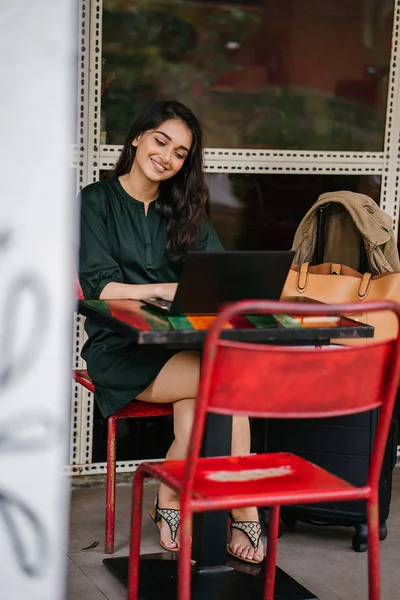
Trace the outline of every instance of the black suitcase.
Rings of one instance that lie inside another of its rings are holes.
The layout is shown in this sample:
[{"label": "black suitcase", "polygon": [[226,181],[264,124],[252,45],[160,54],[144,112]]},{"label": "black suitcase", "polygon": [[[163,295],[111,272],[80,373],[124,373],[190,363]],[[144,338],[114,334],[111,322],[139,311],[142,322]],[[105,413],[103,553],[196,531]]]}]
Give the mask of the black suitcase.
[{"label": "black suitcase", "polygon": [[[338,418],[307,420],[273,420],[268,423],[266,444],[268,452],[291,451],[328,470],[355,485],[365,486],[378,418],[378,410],[366,413]],[[292,530],[298,520],[315,524],[328,525],[353,526],[355,530],[352,542],[354,550],[361,552],[367,550],[366,501],[302,505],[282,507],[281,512],[282,523]],[[392,473],[397,457],[397,421],[392,421],[380,482],[380,540],[386,539],[387,531],[386,522],[390,507],[392,483]],[[319,208],[318,217],[317,240],[314,264],[323,263],[323,243],[325,231],[325,220],[326,210],[329,204]],[[368,271],[368,262],[363,243],[361,239],[360,250],[360,272]]]},{"label": "black suitcase", "polygon": [[[273,420],[268,423],[267,434],[267,452],[289,451],[299,455],[324,468],[355,485],[365,486],[378,417],[378,410],[345,417],[309,420]],[[362,553],[367,547],[366,501],[287,506],[281,508],[281,517],[283,525],[292,530],[297,521],[328,525],[351,526],[356,527],[352,541],[353,549]],[[386,521],[389,513],[392,485],[392,473],[397,459],[397,422],[392,421],[380,482],[379,498],[380,518],[380,540],[385,539],[387,534]]]}]

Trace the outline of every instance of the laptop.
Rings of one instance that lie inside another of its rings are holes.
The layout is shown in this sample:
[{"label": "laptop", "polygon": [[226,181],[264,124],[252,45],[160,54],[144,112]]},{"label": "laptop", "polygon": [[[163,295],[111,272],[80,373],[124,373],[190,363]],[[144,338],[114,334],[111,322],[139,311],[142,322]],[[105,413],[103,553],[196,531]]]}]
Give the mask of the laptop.
[{"label": "laptop", "polygon": [[195,315],[216,315],[224,304],[245,299],[279,299],[294,257],[294,251],[222,251],[220,252],[189,252],[183,265],[182,271],[176,294],[172,302],[159,299],[151,299],[142,301],[147,305],[170,316],[175,316],[184,314]]}]

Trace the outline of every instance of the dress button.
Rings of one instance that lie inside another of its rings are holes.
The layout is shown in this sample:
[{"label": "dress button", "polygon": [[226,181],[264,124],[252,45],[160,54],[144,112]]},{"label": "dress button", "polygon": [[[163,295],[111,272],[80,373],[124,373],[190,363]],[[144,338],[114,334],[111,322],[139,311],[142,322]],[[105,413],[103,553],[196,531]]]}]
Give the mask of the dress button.
[{"label": "dress button", "polygon": [[303,234],[303,237],[307,238],[308,236],[308,235],[305,231]]}]

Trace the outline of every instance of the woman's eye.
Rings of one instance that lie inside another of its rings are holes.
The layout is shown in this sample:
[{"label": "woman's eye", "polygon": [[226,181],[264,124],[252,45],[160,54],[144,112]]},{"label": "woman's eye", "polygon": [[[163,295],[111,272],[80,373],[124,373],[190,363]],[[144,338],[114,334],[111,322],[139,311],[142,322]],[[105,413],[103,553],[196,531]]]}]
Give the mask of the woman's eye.
[{"label": "woman's eye", "polygon": [[181,160],[185,159],[185,155],[184,155],[177,153],[176,154],[177,158],[181,159]]},{"label": "woman's eye", "polygon": [[158,144],[158,145],[163,146],[167,145],[164,143],[166,142],[164,142],[161,140],[157,138],[155,138],[155,139]]}]

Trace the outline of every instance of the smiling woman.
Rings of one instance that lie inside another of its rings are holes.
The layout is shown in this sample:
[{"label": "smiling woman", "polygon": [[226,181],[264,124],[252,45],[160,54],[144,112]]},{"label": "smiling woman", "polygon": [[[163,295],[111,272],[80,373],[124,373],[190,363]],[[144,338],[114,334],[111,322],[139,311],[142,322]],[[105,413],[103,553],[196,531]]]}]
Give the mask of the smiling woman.
[{"label": "smiling woman", "polygon": [[123,188],[128,194],[144,202],[146,215],[149,203],[158,198],[157,207],[166,220],[167,232],[166,249],[176,256],[183,256],[198,239],[202,222],[208,211],[209,194],[204,180],[202,155],[203,137],[202,130],[197,119],[189,109],[181,103],[173,101],[164,101],[153,104],[133,123],[116,166],[111,173],[111,179],[117,177]]},{"label": "smiling woman", "polygon": [[[207,216],[209,199],[202,163],[202,130],[196,118],[188,108],[178,102],[166,101],[153,104],[132,125],[120,157],[109,180],[91,184],[82,190],[80,265],[80,281],[85,297],[93,299],[144,299],[159,297],[170,301],[174,297],[183,259],[189,250],[221,250],[222,246]],[[95,386],[95,398],[105,418],[135,398],[148,402],[174,402],[174,440],[167,454],[168,459],[183,459],[186,455],[192,424],[200,370],[200,355],[194,351],[175,351],[156,346],[138,347],[128,339],[98,326],[87,319],[85,326],[89,338],[81,352]],[[235,523],[232,527],[230,551],[244,560],[261,562],[263,555],[257,512],[254,507],[233,512]],[[166,550],[177,550],[179,546],[179,498],[162,483],[151,516],[160,529],[160,543]],[[250,429],[247,417],[234,417],[231,448],[234,454],[242,455],[250,453]],[[247,532],[248,522],[257,530],[257,538],[250,538]]]},{"label": "smiling woman", "polygon": [[[119,159],[108,180],[95,183],[84,188],[81,193],[81,213],[80,282],[86,299],[145,299],[157,297],[172,301],[181,270],[182,259],[188,250],[219,250],[221,245],[207,216],[208,192],[202,169],[202,131],[197,119],[190,110],[178,102],[166,101],[151,105],[132,125]],[[133,347],[123,338],[102,330],[88,320],[85,327],[90,338],[81,351],[96,387],[96,398],[104,417],[116,411],[147,388],[174,352],[155,349],[148,354]]]}]

